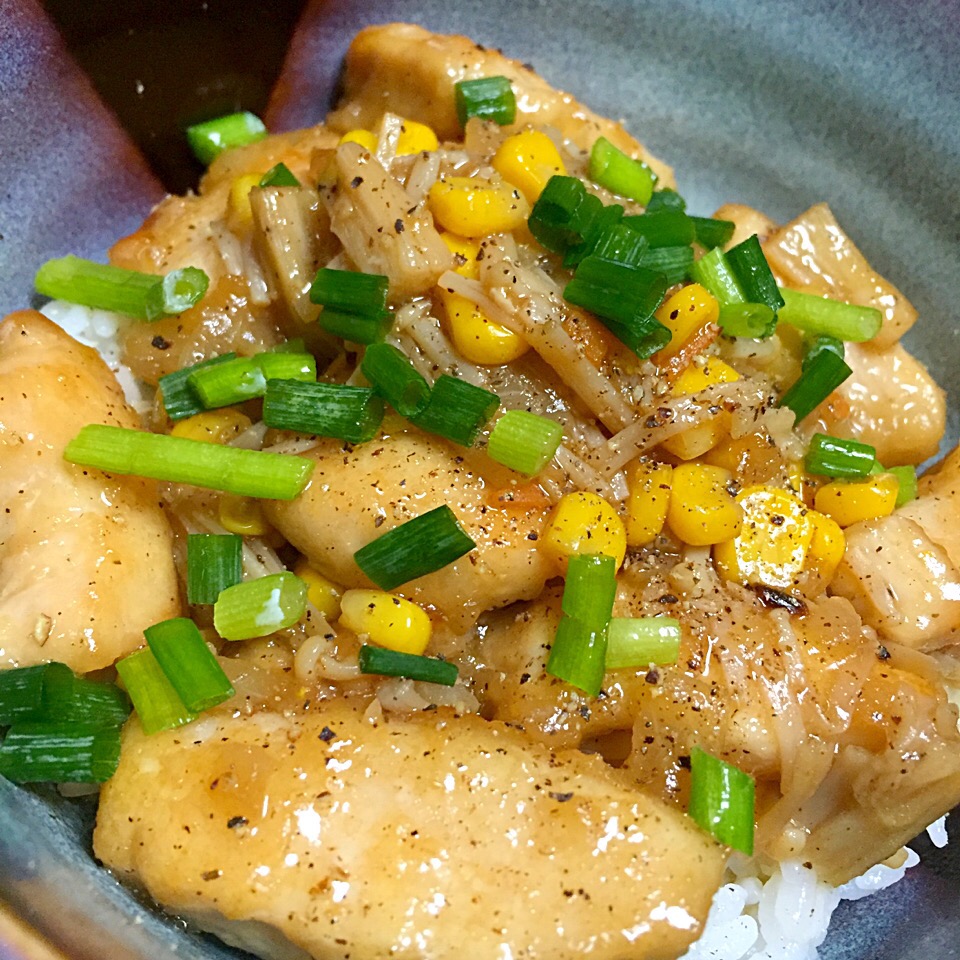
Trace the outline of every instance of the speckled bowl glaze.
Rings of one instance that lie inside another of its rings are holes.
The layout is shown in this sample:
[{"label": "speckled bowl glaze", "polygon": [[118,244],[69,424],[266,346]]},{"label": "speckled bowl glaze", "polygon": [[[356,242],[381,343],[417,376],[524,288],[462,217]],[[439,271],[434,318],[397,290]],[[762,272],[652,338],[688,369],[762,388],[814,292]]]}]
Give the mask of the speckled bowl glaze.
[{"label": "speckled bowl glaze", "polygon": [[[907,340],[951,394],[950,442],[956,442],[960,359],[960,317],[956,316],[960,195],[960,0],[813,0],[744,2],[699,0],[494,0],[466,6],[439,0],[313,3],[305,12],[267,112],[272,128],[283,129],[319,121],[328,106],[342,57],[352,32],[367,23],[407,19],[439,31],[458,31],[530,62],[552,82],[574,92],[599,112],[620,117],[650,148],[675,166],[679,185],[694,212],[707,213],[724,200],[740,200],[783,220],[824,198],[878,269],[892,278],[918,306],[922,319]],[[161,193],[160,184],[81,72],[69,63],[60,40],[31,0],[0,1],[0,311],[30,304],[32,271],[44,258],[70,252],[97,257],[118,236],[135,227]],[[212,938],[196,935],[156,912],[95,865],[88,851],[94,804],[64,800],[46,789],[20,789],[0,780],[0,899],[73,958],[150,960],[174,954],[187,960],[241,956]],[[960,841],[940,852],[921,837],[914,846],[925,858],[897,888],[839,909],[821,956],[825,960],[943,960],[960,956]],[[211,17],[208,3],[170,4],[167,27],[174,32],[191,18],[228,40],[236,28],[229,16]],[[247,4],[243,16],[271,17],[271,5]],[[25,958],[0,942],[0,960]],[[165,109],[182,112],[184,104],[159,98]],[[170,47],[157,45],[154,56],[170,57]],[[141,44],[136,56],[150,55],[151,44]],[[125,53],[119,46],[115,54],[119,70]]]}]

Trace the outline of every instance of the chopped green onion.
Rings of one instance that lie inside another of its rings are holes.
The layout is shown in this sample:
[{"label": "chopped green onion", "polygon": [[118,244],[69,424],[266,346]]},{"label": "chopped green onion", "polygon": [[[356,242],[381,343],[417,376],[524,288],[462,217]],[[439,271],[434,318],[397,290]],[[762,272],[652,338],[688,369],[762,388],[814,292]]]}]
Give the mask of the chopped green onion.
[{"label": "chopped green onion", "polygon": [[601,690],[605,669],[605,661],[607,642],[607,627],[597,629],[565,615],[559,622],[546,668],[547,673],[571,684],[591,696],[597,696]]},{"label": "chopped green onion", "polygon": [[602,554],[577,554],[569,557],[561,605],[561,609],[566,616],[597,630],[605,629],[610,621],[617,589],[616,580],[617,563],[614,557]]},{"label": "chopped green onion", "polygon": [[646,252],[642,264],[645,268],[664,275],[668,284],[672,285],[680,283],[687,277],[694,262],[694,253],[692,247],[685,245],[678,246],[660,247]]},{"label": "chopped green onion", "polygon": [[639,618],[611,618],[607,632],[606,669],[632,668],[645,667],[651,664],[663,665],[677,662],[679,654],[681,631],[679,620],[667,617],[656,616]]},{"label": "chopped green onion", "polygon": [[504,413],[495,424],[489,438],[487,452],[491,459],[527,476],[535,476],[552,460],[562,440],[563,430],[561,424],[549,418],[520,410],[512,410]]},{"label": "chopped green onion", "polygon": [[771,308],[763,303],[730,303],[721,305],[717,322],[724,334],[731,337],[739,337],[753,339],[766,339],[775,332],[777,324],[777,316]]},{"label": "chopped green onion", "polygon": [[725,252],[726,260],[738,281],[748,302],[765,304],[774,314],[785,304],[763,252],[757,234],[753,235]]},{"label": "chopped green onion", "polygon": [[624,217],[623,223],[638,234],[645,237],[652,249],[675,246],[688,246],[694,241],[694,228],[691,218],[680,210],[665,209],[640,215]]},{"label": "chopped green onion", "polygon": [[242,537],[235,534],[207,534],[200,533],[187,535],[187,599],[190,604],[213,604],[222,590],[242,581]]},{"label": "chopped green onion", "polygon": [[388,591],[447,566],[475,548],[476,544],[463,529],[451,509],[446,504],[412,519],[389,531],[355,552],[354,560],[366,576],[382,589]]},{"label": "chopped green onion", "polygon": [[678,210],[682,212],[686,211],[686,203],[682,196],[676,191],[670,188],[663,188],[654,191],[649,201],[646,206],[646,212],[651,213],[663,210]]},{"label": "chopped green onion", "polygon": [[117,662],[116,668],[134,704],[143,730],[149,735],[168,729],[179,727],[197,718],[185,706],[149,648],[143,648]]},{"label": "chopped green onion", "polygon": [[708,250],[724,245],[730,240],[736,227],[733,222],[719,219],[699,217],[691,217],[694,227],[696,243]]},{"label": "chopped green onion", "polygon": [[[563,266],[569,269],[573,268],[594,251],[603,239],[620,224],[623,216],[623,207],[618,204],[604,206],[598,198],[588,193],[577,212],[577,231],[581,239],[566,250],[563,261]],[[608,258],[616,259],[610,256],[608,251]]]},{"label": "chopped green onion", "polygon": [[588,256],[578,267],[573,280],[568,283],[564,291],[564,298],[568,301],[591,311],[601,318],[612,320],[627,326],[652,316],[659,305],[666,290],[666,283],[663,276],[643,267],[633,267]]},{"label": "chopped green onion", "polygon": [[597,212],[597,208],[603,208],[601,201],[588,193],[582,181],[574,177],[553,175],[533,206],[528,222],[528,226],[535,239],[548,250],[563,254],[576,245],[584,242],[584,234]]},{"label": "chopped green onion", "polygon": [[208,165],[222,152],[233,147],[244,146],[264,139],[267,135],[266,127],[258,116],[246,111],[231,114],[212,119],[190,126],[186,130],[188,142],[194,154],[201,163]]},{"label": "chopped green onion", "polygon": [[214,625],[219,635],[225,640],[234,641],[263,637],[296,624],[305,615],[307,603],[307,584],[291,572],[286,571],[239,583],[223,591],[214,605]]},{"label": "chopped green onion", "polygon": [[307,484],[315,466],[314,462],[300,457],[230,447],[177,437],[99,424],[84,426],[66,448],[64,458],[69,462],[123,475],[131,475],[199,486],[244,496],[289,500],[297,496]]},{"label": "chopped green onion", "polygon": [[784,305],[779,312],[780,320],[808,333],[827,335],[843,341],[862,342],[873,339],[882,329],[883,319],[881,312],[875,308],[853,305],[819,296],[781,288]]},{"label": "chopped green onion", "polygon": [[434,384],[427,402],[421,412],[411,418],[412,422],[425,431],[436,434],[463,446],[472,446],[480,431],[499,407],[500,401],[497,395],[458,378],[445,374],[440,376]]},{"label": "chopped green onion", "polygon": [[330,334],[354,343],[370,344],[382,341],[392,326],[394,316],[390,311],[386,310],[374,316],[366,316],[338,311],[325,307],[318,317],[318,324]]},{"label": "chopped green onion", "polygon": [[805,460],[805,468],[808,473],[823,476],[843,478],[862,478],[868,476],[876,463],[876,451],[874,447],[855,440],[839,438],[816,432],[811,439]]},{"label": "chopped green onion", "polygon": [[204,367],[193,371],[188,377],[188,381],[206,410],[213,409],[236,404],[264,396],[268,380],[293,380],[312,382],[316,380],[316,360],[311,354],[268,351],[252,357],[239,357],[222,364]]},{"label": "chopped green onion", "polygon": [[190,382],[190,376],[197,371],[225,363],[236,359],[236,354],[232,352],[205,360],[160,377],[158,382],[161,398],[168,417],[174,421],[198,414],[205,409]]},{"label": "chopped green onion", "polygon": [[234,689],[216,658],[207,645],[195,623],[190,619],[179,617],[155,624],[144,631],[150,650],[186,708],[191,712],[198,713],[223,702],[233,696]]},{"label": "chopped green onion", "polygon": [[916,469],[913,465],[889,467],[885,472],[895,476],[899,484],[895,507],[898,508],[917,498],[918,494],[918,487]]},{"label": "chopped green onion", "polygon": [[808,363],[798,379],[781,398],[779,406],[791,409],[795,414],[795,422],[799,424],[807,416],[852,374],[852,370],[841,357],[830,351],[825,351],[820,353]]},{"label": "chopped green onion", "polygon": [[0,671],[0,727],[23,722],[58,722],[95,723],[121,725],[130,713],[130,704],[124,693],[113,684],[96,682],[78,677],[63,663],[54,662],[34,666]]},{"label": "chopped green onion", "polygon": [[843,341],[831,336],[821,335],[805,338],[802,368],[805,369],[812,360],[821,352],[831,352],[835,354],[841,359],[845,359],[845,349]]},{"label": "chopped green onion", "polygon": [[[602,260],[610,261],[632,267],[638,267],[643,265],[650,245],[645,237],[626,226],[624,222],[618,221],[604,230],[590,245],[589,256]],[[612,210],[615,212],[623,209],[618,207],[605,207],[604,211]],[[579,257],[577,263],[581,262],[586,257]]]},{"label": "chopped green onion", "polygon": [[642,161],[631,158],[601,135],[594,143],[591,150],[589,165],[589,175],[592,180],[616,194],[629,198],[643,205],[648,204],[651,199],[654,187],[657,181],[656,175],[648,165]]},{"label": "chopped green onion", "polygon": [[35,289],[42,295],[93,308],[115,312],[143,320],[154,320],[163,316],[180,314],[198,302],[206,291],[209,281],[204,271],[191,267],[173,271],[166,276],[142,273],[71,256],[46,261],[35,276]]},{"label": "chopped green onion", "polygon": [[454,88],[456,109],[459,122],[462,127],[466,126],[468,120],[473,117],[492,121],[502,126],[511,124],[515,121],[516,111],[516,98],[509,79],[503,76],[493,76],[457,82]]},{"label": "chopped green onion", "polygon": [[692,279],[708,290],[717,300],[721,306],[729,304],[746,302],[746,297],[723,252],[719,248],[715,248],[693,263],[690,272]]},{"label": "chopped green onion", "polygon": [[354,271],[323,268],[317,272],[309,292],[311,301],[337,312],[370,317],[379,315],[386,309],[389,281],[386,276],[362,273]]},{"label": "chopped green onion", "polygon": [[297,178],[283,162],[279,162],[268,170],[263,176],[259,182],[259,187],[300,187],[300,182]]},{"label": "chopped green onion", "polygon": [[382,399],[370,388],[324,383],[307,383],[294,380],[269,380],[267,384],[263,405],[263,421],[270,427],[321,436],[333,437],[351,443],[363,443],[373,438],[377,433],[383,418],[384,408]]},{"label": "chopped green onion", "polygon": [[25,723],[11,726],[0,746],[0,775],[12,781],[23,783],[46,782],[69,782],[98,783],[107,781],[116,770],[120,752],[120,727],[97,724],[68,722],[58,723]]},{"label": "chopped green onion", "polygon": [[404,417],[412,417],[421,412],[428,401],[431,387],[401,350],[391,344],[375,343],[367,347],[361,365],[362,372],[385,401]]},{"label": "chopped green onion", "polygon": [[396,651],[366,644],[361,646],[358,657],[358,663],[362,673],[398,677],[450,686],[455,685],[458,675],[458,669],[456,664],[443,660]]},{"label": "chopped green onion", "polygon": [[753,854],[755,785],[754,779],[750,775],[695,746],[690,755],[691,773],[691,789],[688,812],[698,825],[722,843],[748,855]]}]

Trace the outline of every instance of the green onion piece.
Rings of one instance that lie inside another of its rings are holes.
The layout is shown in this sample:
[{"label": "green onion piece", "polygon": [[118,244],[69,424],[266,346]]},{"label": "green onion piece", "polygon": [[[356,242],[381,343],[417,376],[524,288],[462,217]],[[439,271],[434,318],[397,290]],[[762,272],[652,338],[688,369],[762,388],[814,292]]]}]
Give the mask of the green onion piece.
[{"label": "green onion piece", "polygon": [[311,301],[337,312],[370,317],[380,315],[386,308],[389,282],[387,276],[361,273],[354,271],[323,268],[317,272],[309,292]]},{"label": "green onion piece", "polygon": [[616,594],[616,574],[617,564],[614,557],[602,554],[579,554],[569,557],[561,606],[564,615],[596,630],[604,630],[610,621]]},{"label": "green onion piece", "polygon": [[[590,245],[589,256],[637,268],[644,263],[649,251],[649,244],[645,237],[626,226],[624,222],[619,221],[606,228]],[[612,210],[615,212],[623,209],[618,207],[605,207],[604,212]],[[580,257],[576,263],[580,262],[586,257]],[[568,265],[565,259],[564,266]]]},{"label": "green onion piece", "polygon": [[445,374],[440,376],[434,384],[427,402],[419,414],[411,418],[412,422],[425,431],[436,434],[463,446],[472,446],[480,431],[499,407],[500,401],[497,395],[455,377]]},{"label": "green onion piece", "polygon": [[662,299],[666,290],[666,283],[663,276],[643,267],[633,267],[588,256],[578,267],[573,280],[568,283],[564,291],[564,298],[571,303],[589,310],[604,319],[612,320],[627,326],[652,316]]},{"label": "green onion piece", "polygon": [[812,360],[821,352],[831,352],[835,354],[841,359],[845,359],[845,349],[843,341],[831,336],[821,335],[805,338],[802,368],[805,369]]},{"label": "green onion piece", "polygon": [[566,253],[571,247],[584,242],[584,233],[595,215],[597,206],[603,206],[599,200],[588,193],[582,181],[574,177],[554,175],[550,179],[534,205],[528,220],[529,229],[537,241],[548,250],[557,253]]},{"label": "green onion piece", "polygon": [[687,277],[694,262],[694,253],[691,246],[669,246],[647,251],[641,265],[650,270],[664,275],[669,286],[680,283]]},{"label": "green onion piece", "polygon": [[645,237],[651,249],[675,246],[689,246],[694,241],[694,229],[692,219],[682,211],[674,209],[663,209],[658,211],[624,217],[623,223],[638,234]]},{"label": "green onion piece", "polygon": [[696,242],[707,250],[724,245],[730,240],[735,230],[735,226],[733,222],[719,219],[699,217],[691,217],[695,233]]},{"label": "green onion piece", "polygon": [[279,162],[268,170],[263,176],[259,182],[259,187],[298,187],[302,184],[283,162]]},{"label": "green onion piece", "polygon": [[206,293],[209,286],[209,279],[205,272],[194,266],[174,270],[165,275],[160,283],[151,288],[147,296],[147,319],[151,320],[163,317],[180,315],[197,304]]},{"label": "green onion piece", "polygon": [[304,350],[296,351],[291,349],[285,350],[274,349],[257,354],[254,358],[261,369],[266,380],[281,379],[290,379],[311,382],[315,381],[317,376],[316,358]]},{"label": "green onion piece", "polygon": [[754,234],[727,251],[725,255],[729,266],[738,280],[748,302],[765,304],[775,314],[785,304],[760,245],[758,236]]},{"label": "green onion piece", "polygon": [[805,460],[805,468],[808,473],[823,476],[843,478],[863,478],[870,474],[876,462],[876,452],[874,447],[855,440],[839,438],[816,432],[811,439]]},{"label": "green onion piece", "polygon": [[84,426],[66,448],[64,457],[69,462],[123,475],[131,475],[199,486],[244,496],[289,500],[297,496],[307,484],[316,464],[305,458],[230,447],[177,437],[99,424]]},{"label": "green onion piece", "polygon": [[781,398],[779,406],[791,409],[795,414],[795,421],[798,425],[807,416],[852,374],[852,370],[842,358],[831,352],[825,350],[808,363],[798,379]]},{"label": "green onion piece", "polygon": [[753,854],[755,782],[752,777],[733,766],[695,746],[691,752],[691,790],[688,812],[698,825],[722,843],[748,855]]},{"label": "green onion piece", "polygon": [[457,82],[454,88],[456,109],[459,122],[462,127],[473,117],[492,121],[502,126],[512,124],[516,116],[516,98],[508,78],[501,75]]},{"label": "green onion piece", "polygon": [[116,668],[134,704],[143,730],[149,735],[168,729],[179,727],[197,718],[186,708],[150,649],[145,647],[117,662]]},{"label": "green onion piece", "polygon": [[269,380],[267,385],[263,403],[263,421],[270,427],[321,436],[333,437],[351,443],[363,443],[373,438],[377,433],[383,418],[384,408],[382,399],[370,388],[324,383],[307,383],[294,380]]},{"label": "green onion piece", "polygon": [[724,254],[719,248],[715,248],[696,261],[691,268],[690,273],[692,279],[708,290],[718,301],[721,306],[729,304],[746,302],[746,297]]},{"label": "green onion piece", "polygon": [[187,541],[187,599],[190,604],[213,604],[222,590],[242,581],[242,537],[235,534],[199,534],[188,534]]},{"label": "green onion piece", "polygon": [[201,163],[208,165],[222,152],[233,147],[244,146],[264,139],[267,135],[266,127],[257,115],[244,111],[215,118],[187,127],[186,132],[187,140],[194,154]]},{"label": "green onion piece", "polygon": [[916,469],[913,465],[906,465],[887,468],[886,472],[896,477],[899,484],[895,507],[898,508],[917,498],[918,494],[918,487]]},{"label": "green onion piece", "polygon": [[355,343],[370,344],[382,341],[392,326],[394,315],[386,310],[374,316],[363,316],[324,308],[318,318],[319,325],[330,334]]},{"label": "green onion piece", "polygon": [[623,216],[623,207],[617,203],[605,207],[598,198],[591,194],[587,194],[576,213],[577,232],[581,239],[566,250],[563,261],[563,266],[569,269],[573,268],[594,251],[602,239],[619,224]]},{"label": "green onion piece", "polygon": [[777,324],[777,316],[767,304],[750,302],[752,303],[730,303],[721,305],[718,318],[718,324],[726,336],[756,339],[766,339],[775,332]]},{"label": "green onion piece", "polygon": [[54,662],[29,667],[0,671],[0,727],[23,722],[67,722],[121,725],[130,713],[130,704],[125,694],[113,684],[96,682],[78,677],[63,663]]},{"label": "green onion piece", "polygon": [[527,476],[535,476],[552,460],[562,440],[563,427],[554,420],[522,410],[512,410],[504,413],[496,422],[490,434],[487,451],[491,459]]},{"label": "green onion piece", "polygon": [[232,352],[205,360],[163,376],[159,377],[159,390],[168,417],[174,421],[198,414],[205,409],[198,396],[190,383],[190,376],[197,371],[225,363],[236,359],[236,354]]},{"label": "green onion piece", "polygon": [[383,343],[374,343],[367,347],[361,365],[362,372],[377,392],[401,415],[410,418],[421,412],[427,403],[430,395],[430,386],[405,355],[394,345]]},{"label": "green onion piece", "polygon": [[667,345],[672,337],[671,331],[654,318],[650,317],[637,322],[629,326],[601,318],[603,323],[619,340],[641,359],[646,359]]},{"label": "green onion piece", "polygon": [[214,626],[223,639],[233,641],[263,637],[296,624],[305,615],[307,603],[307,584],[293,573],[285,571],[240,583],[223,591],[214,605]]},{"label": "green onion piece", "polygon": [[312,382],[316,380],[316,360],[311,354],[269,351],[250,357],[239,357],[222,364],[204,367],[193,371],[188,377],[188,381],[206,410],[213,409],[236,404],[264,396],[268,380],[293,380]]},{"label": "green onion piece", "polygon": [[396,651],[365,644],[361,646],[358,657],[359,666],[362,673],[398,677],[450,686],[455,685],[458,675],[458,669],[456,664],[443,660]]},{"label": "green onion piece", "polygon": [[559,622],[546,668],[547,673],[571,684],[591,696],[597,696],[602,686],[605,669],[605,661],[607,642],[607,626],[597,630],[564,614]]},{"label": "green onion piece", "polygon": [[649,204],[657,178],[649,166],[642,161],[633,159],[620,150],[604,137],[598,137],[592,146],[589,164],[589,176],[595,182],[617,194],[631,199],[643,205]]},{"label": "green onion piece", "polygon": [[668,617],[657,616],[638,618],[612,618],[607,629],[606,669],[634,668],[675,663],[679,655],[681,632],[679,620]]},{"label": "green onion piece", "polygon": [[476,544],[463,529],[451,509],[443,505],[408,521],[389,531],[355,552],[354,560],[366,576],[383,590],[390,591],[410,581],[443,568],[475,548]]},{"label": "green onion piece", "polygon": [[678,210],[682,212],[686,211],[686,203],[682,196],[676,191],[670,188],[663,188],[654,191],[649,201],[646,206],[646,213],[652,213],[661,210]]},{"label": "green onion piece", "polygon": [[862,342],[872,339],[880,332],[883,322],[882,312],[874,308],[847,304],[839,301],[786,289],[780,289],[784,304],[779,313],[780,320],[808,333],[827,335],[843,341]]},{"label": "green onion piece", "polygon": [[192,620],[180,617],[167,620],[153,625],[144,631],[150,650],[186,708],[193,713],[199,713],[229,699],[234,693],[233,687],[213,653],[209,649],[196,625]]},{"label": "green onion piece", "polygon": [[58,782],[101,783],[109,779],[116,770],[120,752],[120,727],[97,724],[65,722],[61,723],[24,723],[12,725],[0,746],[0,775],[18,783]]}]

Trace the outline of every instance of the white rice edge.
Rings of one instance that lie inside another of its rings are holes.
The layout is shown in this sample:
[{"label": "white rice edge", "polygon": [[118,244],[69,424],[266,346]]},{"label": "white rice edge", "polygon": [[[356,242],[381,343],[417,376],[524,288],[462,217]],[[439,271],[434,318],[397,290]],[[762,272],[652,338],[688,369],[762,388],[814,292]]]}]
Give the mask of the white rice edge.
[{"label": "white rice edge", "polygon": [[[680,960],[816,960],[818,947],[826,938],[831,916],[842,900],[858,900],[895,884],[921,859],[914,851],[904,847],[905,861],[897,868],[879,864],[837,889],[818,879],[815,871],[792,859],[775,865],[770,875],[765,877],[757,860],[734,855],[728,864],[724,884],[715,893],[702,936]],[[117,314],[52,300],[40,311],[78,341],[97,349],[116,376],[129,403],[142,415],[153,406],[152,389],[141,384],[121,361],[117,333],[128,320]],[[946,814],[926,829],[932,843],[941,848],[947,845]]]}]

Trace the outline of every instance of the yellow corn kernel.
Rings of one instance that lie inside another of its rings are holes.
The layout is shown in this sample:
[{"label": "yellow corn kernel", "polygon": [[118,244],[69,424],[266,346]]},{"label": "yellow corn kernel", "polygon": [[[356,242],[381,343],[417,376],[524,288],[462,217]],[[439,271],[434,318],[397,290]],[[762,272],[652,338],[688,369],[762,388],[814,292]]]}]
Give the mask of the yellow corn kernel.
[{"label": "yellow corn kernel", "polygon": [[715,357],[711,357],[701,365],[691,365],[678,377],[672,388],[671,392],[675,396],[693,395],[715,384],[736,382],[740,379],[739,373],[727,363]]},{"label": "yellow corn kernel", "polygon": [[228,532],[245,536],[262,536],[269,532],[271,528],[263,514],[259,500],[251,498],[226,494],[220,497],[218,509],[218,518],[220,523]]},{"label": "yellow corn kernel", "polygon": [[622,564],[626,550],[626,532],[623,522],[613,507],[600,496],[591,492],[579,491],[563,496],[555,507],[540,540],[541,547],[552,555],[560,567],[565,569],[567,557],[580,554],[605,554],[615,557],[618,568]]},{"label": "yellow corn kernel", "polygon": [[252,189],[259,186],[262,175],[255,173],[238,176],[231,182],[228,204],[229,214],[234,225],[243,227],[252,225],[252,211],[249,198],[249,194]]},{"label": "yellow corn kernel", "polygon": [[531,208],[525,197],[511,184],[504,181],[497,182],[475,178],[453,176],[439,181],[429,190],[429,204],[435,220],[444,229],[466,237],[478,238],[491,234],[511,231],[525,224]]},{"label": "yellow corn kernel", "polygon": [[835,481],[828,483],[817,490],[814,502],[817,510],[833,519],[841,527],[847,527],[860,521],[876,519],[890,515],[894,511],[899,485],[896,477],[890,474],[877,474],[855,482]]},{"label": "yellow corn kernel", "polygon": [[781,589],[796,586],[799,577],[805,568],[815,529],[808,509],[802,501],[787,491],[771,486],[758,485],[745,488],[736,498],[744,513],[741,530],[736,538],[716,544],[713,549],[713,557],[718,570],[724,578],[746,584],[758,583]]},{"label": "yellow corn kernel", "polygon": [[365,129],[355,129],[344,134],[340,139],[338,145],[346,143],[357,143],[366,150],[371,153],[375,152],[378,146],[378,139],[377,135],[370,131]]},{"label": "yellow corn kernel", "polygon": [[480,250],[480,245],[477,241],[446,232],[441,234],[442,239],[447,247],[457,260],[454,271],[461,275],[470,279],[477,279],[479,275],[479,262],[477,258]]},{"label": "yellow corn kernel", "polygon": [[307,584],[308,594],[308,601],[328,620],[335,620],[340,615],[340,602],[343,592],[343,588],[332,582],[310,565],[306,558],[301,558],[294,568],[294,573]]},{"label": "yellow corn kernel", "polygon": [[844,554],[845,548],[845,537],[841,528],[833,519],[815,510],[809,510],[808,515],[813,526],[813,535],[808,553],[807,570],[814,574],[824,586],[830,582]]},{"label": "yellow corn kernel", "polygon": [[509,137],[501,144],[493,158],[492,165],[507,181],[516,185],[531,203],[535,202],[551,177],[555,175],[565,176],[567,172],[556,146],[546,134],[540,131],[525,131]]},{"label": "yellow corn kernel", "polygon": [[226,444],[252,425],[251,419],[239,411],[231,408],[225,408],[203,412],[176,422],[171,431],[172,436],[219,444]]},{"label": "yellow corn kernel", "polygon": [[658,357],[664,359],[674,356],[693,333],[707,323],[716,323],[719,315],[719,305],[715,298],[701,285],[694,283],[682,288],[667,299],[656,311],[656,318],[671,331],[672,337],[669,343],[659,351]]},{"label": "yellow corn kernel", "polygon": [[468,299],[458,294],[441,289],[440,293],[448,323],[449,333],[456,349],[466,359],[478,365],[501,365],[511,362],[526,353],[530,345],[522,338],[507,328],[492,321]]},{"label": "yellow corn kernel", "polygon": [[340,601],[341,611],[339,622],[358,635],[366,635],[372,643],[395,651],[419,655],[423,654],[430,640],[432,627],[429,617],[420,606],[403,598],[383,591],[370,589],[350,589],[343,594]]},{"label": "yellow corn kernel", "polygon": [[667,439],[661,445],[663,449],[679,459],[685,461],[694,460],[704,455],[722,441],[728,433],[729,415],[722,411],[708,421]]},{"label": "yellow corn kernel", "polygon": [[653,540],[662,530],[666,519],[671,492],[673,468],[667,464],[637,460],[629,469],[627,477],[629,493],[627,503],[626,530],[627,543],[631,546],[642,546]]},{"label": "yellow corn kernel", "polygon": [[697,463],[685,463],[674,468],[671,493],[666,520],[674,534],[685,543],[696,546],[707,546],[734,538],[739,534],[744,512],[729,489],[733,475],[721,468]]},{"label": "yellow corn kernel", "polygon": [[437,150],[439,146],[438,138],[435,133],[429,126],[412,120],[404,119],[402,125],[397,147],[397,155],[402,156],[420,153],[424,151],[429,152]]}]

